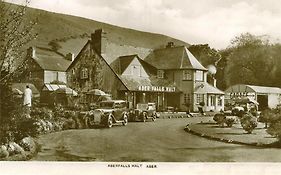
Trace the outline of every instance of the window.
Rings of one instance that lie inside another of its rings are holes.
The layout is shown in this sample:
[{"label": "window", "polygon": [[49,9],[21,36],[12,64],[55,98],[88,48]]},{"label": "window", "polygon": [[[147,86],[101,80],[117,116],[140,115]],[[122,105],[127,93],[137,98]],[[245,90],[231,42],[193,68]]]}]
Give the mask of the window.
[{"label": "window", "polygon": [[82,68],[80,76],[81,79],[87,79],[89,75],[87,74],[89,74],[88,69],[89,68]]},{"label": "window", "polygon": [[202,102],[204,102],[204,94],[196,94],[196,103],[198,104]]},{"label": "window", "polygon": [[203,71],[201,71],[197,70],[196,73],[196,81],[203,81],[204,79],[204,75]]},{"label": "window", "polygon": [[211,95],[213,96],[210,96],[210,106],[215,106],[215,96]]},{"label": "window", "polygon": [[183,80],[192,80],[192,71],[190,70],[183,70]]},{"label": "window", "polygon": [[164,70],[158,70],[157,73],[157,78],[162,78],[163,80],[164,76]]},{"label": "window", "polygon": [[184,104],[191,104],[191,94],[184,94]]},{"label": "window", "polygon": [[222,101],[223,97],[221,95],[218,99],[218,106],[222,106],[222,105],[223,99]]}]

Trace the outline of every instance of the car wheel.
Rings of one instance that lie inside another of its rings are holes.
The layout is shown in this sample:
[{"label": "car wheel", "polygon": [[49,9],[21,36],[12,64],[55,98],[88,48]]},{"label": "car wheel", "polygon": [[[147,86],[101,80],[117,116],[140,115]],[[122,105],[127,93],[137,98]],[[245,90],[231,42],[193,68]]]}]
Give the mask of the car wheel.
[{"label": "car wheel", "polygon": [[94,125],[92,124],[94,123],[93,120],[94,120],[92,116],[86,116],[85,119],[86,128],[93,128]]},{"label": "car wheel", "polygon": [[127,114],[124,114],[123,121],[122,125],[123,124],[125,127],[128,123],[128,119]]},{"label": "car wheel", "polygon": [[105,125],[109,128],[111,128],[113,125],[113,120],[111,115],[108,116],[107,125]]},{"label": "car wheel", "polygon": [[145,113],[143,113],[143,116],[142,121],[145,122],[146,122],[146,119],[147,117]]},{"label": "car wheel", "polygon": [[153,123],[155,120],[156,122],[156,117],[157,117],[155,113],[152,118]]}]

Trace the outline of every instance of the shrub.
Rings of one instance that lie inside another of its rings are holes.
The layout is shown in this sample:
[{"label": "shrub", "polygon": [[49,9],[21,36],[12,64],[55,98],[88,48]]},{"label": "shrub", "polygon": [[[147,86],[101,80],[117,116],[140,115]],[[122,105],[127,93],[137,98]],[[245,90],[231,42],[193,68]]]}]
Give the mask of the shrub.
[{"label": "shrub", "polygon": [[19,144],[25,151],[35,152],[36,150],[36,144],[32,137],[26,137],[22,139]]},{"label": "shrub", "polygon": [[8,157],[9,155],[9,153],[6,146],[2,145],[0,148],[0,160]]},{"label": "shrub", "polygon": [[213,118],[214,121],[218,123],[216,124],[218,124],[223,127],[224,127],[224,125],[226,118],[225,114],[221,113],[217,113],[219,114],[215,114]]},{"label": "shrub", "polygon": [[227,118],[225,122],[228,127],[232,127],[235,121],[233,118],[229,118],[228,120]]},{"label": "shrub", "polygon": [[280,143],[281,139],[281,121],[279,121],[275,123],[271,123],[268,129],[267,128],[267,133],[275,137],[279,140]]},{"label": "shrub", "polygon": [[[269,110],[264,112],[262,118],[259,120],[263,121],[267,121],[269,124],[269,126],[267,130],[267,133],[277,138],[280,144],[281,140],[281,112],[279,108],[277,108],[275,109]],[[265,116],[266,115],[268,116]]]},{"label": "shrub", "polygon": [[268,126],[268,124],[278,122],[281,118],[281,114],[278,109],[267,109],[263,111],[262,111],[259,118],[259,122],[265,123],[265,128],[269,127]]},{"label": "shrub", "polygon": [[255,117],[250,113],[245,113],[240,120],[241,125],[244,130],[248,133],[250,134],[257,126],[257,118]]}]

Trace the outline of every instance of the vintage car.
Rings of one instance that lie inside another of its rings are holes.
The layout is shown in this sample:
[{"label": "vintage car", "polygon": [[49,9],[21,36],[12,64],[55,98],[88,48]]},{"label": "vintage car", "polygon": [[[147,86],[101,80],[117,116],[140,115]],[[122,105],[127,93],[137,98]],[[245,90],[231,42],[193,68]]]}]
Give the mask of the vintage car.
[{"label": "vintage car", "polygon": [[115,124],[123,124],[124,126],[127,125],[128,121],[127,106],[127,102],[122,100],[109,100],[107,101],[103,101],[99,103],[99,108],[90,111],[86,114],[88,119],[88,122],[87,122],[90,127],[98,125],[103,126],[110,128]]},{"label": "vintage car", "polygon": [[256,101],[252,99],[246,98],[241,98],[239,99],[235,99],[234,102],[234,106],[233,106],[231,111],[232,115],[237,116],[241,116],[243,113],[248,112],[252,113],[253,115],[257,116],[258,114],[257,112],[259,103]]},{"label": "vintage car", "polygon": [[155,121],[158,116],[158,113],[157,115],[156,110],[155,103],[148,103],[146,104],[138,103],[136,109],[132,110],[130,110],[129,115],[129,121],[141,121],[145,122],[149,119],[152,119],[150,120]]}]

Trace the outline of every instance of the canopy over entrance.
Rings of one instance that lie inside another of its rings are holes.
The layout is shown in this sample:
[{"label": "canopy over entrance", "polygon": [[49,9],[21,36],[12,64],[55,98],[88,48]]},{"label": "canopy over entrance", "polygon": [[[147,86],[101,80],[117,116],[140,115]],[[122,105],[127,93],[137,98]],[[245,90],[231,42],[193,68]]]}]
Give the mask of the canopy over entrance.
[{"label": "canopy over entrance", "polygon": [[225,92],[228,93],[233,93],[242,92],[240,93],[244,92],[246,93],[253,92],[257,94],[281,94],[281,89],[277,87],[273,87],[259,86],[249,85],[241,84],[237,84],[239,85],[235,85],[228,88]]}]

